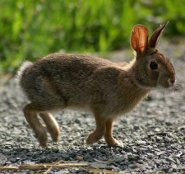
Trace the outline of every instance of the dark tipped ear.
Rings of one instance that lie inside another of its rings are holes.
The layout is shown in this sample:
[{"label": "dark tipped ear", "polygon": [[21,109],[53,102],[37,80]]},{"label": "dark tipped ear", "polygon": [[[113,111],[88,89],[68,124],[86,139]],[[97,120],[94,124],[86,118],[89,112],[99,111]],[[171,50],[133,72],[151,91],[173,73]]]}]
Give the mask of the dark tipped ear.
[{"label": "dark tipped ear", "polygon": [[168,23],[168,22],[165,23],[160,25],[153,33],[150,39],[149,40],[149,47],[151,48],[155,48],[156,47],[159,40],[159,38],[161,34],[165,28]]},{"label": "dark tipped ear", "polygon": [[135,27],[134,25],[131,35],[131,45],[134,50],[138,53],[143,53],[148,47],[148,30],[145,26],[141,25],[136,25]]}]

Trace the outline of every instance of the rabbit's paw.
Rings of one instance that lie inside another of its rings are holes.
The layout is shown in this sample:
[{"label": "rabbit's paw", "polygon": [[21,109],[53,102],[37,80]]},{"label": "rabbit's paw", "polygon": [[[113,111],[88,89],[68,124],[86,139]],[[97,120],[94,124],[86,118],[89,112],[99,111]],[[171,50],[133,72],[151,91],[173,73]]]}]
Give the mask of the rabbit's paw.
[{"label": "rabbit's paw", "polygon": [[113,147],[123,147],[124,145],[122,142],[122,141],[117,140],[113,138],[111,138],[111,139],[107,141],[108,146]]},{"label": "rabbit's paw", "polygon": [[97,133],[98,132],[94,132],[90,134],[86,140],[86,142],[88,145],[92,144],[96,142],[100,139],[102,138],[103,134]]},{"label": "rabbit's paw", "polygon": [[48,130],[50,134],[53,141],[53,142],[57,143],[59,141],[60,137],[60,130],[58,128],[54,127],[52,129]]},{"label": "rabbit's paw", "polygon": [[40,129],[39,128],[39,132],[38,129],[35,135],[35,136],[38,140],[41,147],[46,148],[47,146],[47,134],[45,129],[44,128]]}]

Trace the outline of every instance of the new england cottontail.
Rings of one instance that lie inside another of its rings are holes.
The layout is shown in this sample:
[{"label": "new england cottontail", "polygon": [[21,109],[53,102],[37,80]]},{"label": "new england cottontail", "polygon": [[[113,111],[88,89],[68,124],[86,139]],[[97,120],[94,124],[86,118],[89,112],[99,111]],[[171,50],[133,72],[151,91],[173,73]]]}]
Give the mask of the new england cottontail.
[{"label": "new england cottontail", "polygon": [[55,119],[50,113],[50,111],[63,109],[66,108],[84,108],[89,110],[94,114],[96,125],[96,129],[90,134],[86,141],[88,145],[96,142],[103,137],[109,146],[119,146],[123,145],[112,136],[112,128],[114,120],[120,115],[130,111],[136,106],[138,102],[142,100],[148,93],[152,89],[159,86],[166,88],[173,86],[175,82],[175,72],[172,63],[156,48],[158,41],[160,35],[167,24],[161,24],[153,33],[149,40],[148,37],[148,29],[142,25],[134,25],[131,35],[131,47],[135,50],[136,54],[135,58],[129,63],[115,63],[101,58],[84,55],[64,54],[57,53],[48,55],[34,63],[24,64],[19,70],[20,85],[28,98],[30,103],[25,106],[23,110],[25,118],[35,133],[39,142],[42,147],[47,147],[47,134],[46,130],[39,120],[38,115],[42,118],[46,126],[47,130],[50,134],[54,142],[58,142],[60,134],[59,127]]}]

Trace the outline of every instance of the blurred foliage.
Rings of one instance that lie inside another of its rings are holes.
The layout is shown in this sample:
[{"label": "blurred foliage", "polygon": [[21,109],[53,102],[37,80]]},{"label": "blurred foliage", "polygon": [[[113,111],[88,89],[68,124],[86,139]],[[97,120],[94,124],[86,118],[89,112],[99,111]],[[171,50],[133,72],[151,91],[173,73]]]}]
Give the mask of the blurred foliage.
[{"label": "blurred foliage", "polygon": [[64,51],[69,52],[96,52],[105,53],[108,51],[119,49],[129,44],[129,37],[133,25],[140,23],[148,26],[150,30],[158,25],[158,24],[168,20],[170,21],[169,26],[165,34],[166,36],[177,35],[181,35],[185,34],[185,0],[131,0],[60,0],[56,1],[44,0],[0,0],[0,72],[11,72],[26,59],[33,60],[52,52]]}]

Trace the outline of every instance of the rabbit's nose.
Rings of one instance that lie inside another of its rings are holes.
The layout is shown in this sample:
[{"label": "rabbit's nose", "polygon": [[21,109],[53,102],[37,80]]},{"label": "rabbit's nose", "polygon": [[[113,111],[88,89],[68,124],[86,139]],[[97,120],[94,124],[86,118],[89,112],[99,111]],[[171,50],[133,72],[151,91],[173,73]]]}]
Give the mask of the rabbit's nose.
[{"label": "rabbit's nose", "polygon": [[170,81],[173,85],[175,83],[175,79],[170,79]]},{"label": "rabbit's nose", "polygon": [[169,86],[173,86],[175,82],[175,79],[173,78],[169,78],[168,81]]}]

